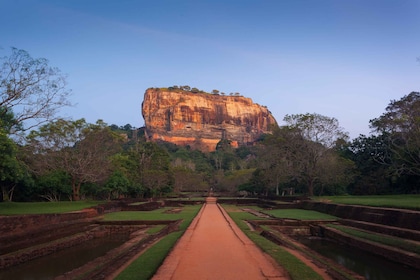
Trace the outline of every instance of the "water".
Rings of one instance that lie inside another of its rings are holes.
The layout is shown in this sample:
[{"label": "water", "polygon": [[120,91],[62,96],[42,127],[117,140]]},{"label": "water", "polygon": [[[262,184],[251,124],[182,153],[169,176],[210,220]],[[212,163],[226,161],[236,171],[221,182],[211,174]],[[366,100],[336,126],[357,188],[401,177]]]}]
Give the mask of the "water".
[{"label": "water", "polygon": [[389,261],[381,257],[344,245],[324,239],[316,238],[303,238],[298,240],[313,250],[359,274],[363,276],[368,280],[393,280],[397,279],[412,280],[419,280],[420,271],[406,267],[400,264]]},{"label": "water", "polygon": [[109,251],[123,244],[128,238],[127,236],[118,236],[118,238],[114,237],[97,238],[58,252],[36,259],[30,261],[26,263],[6,269],[0,270],[0,280],[48,280],[58,276],[79,267],[96,258],[104,255]]}]

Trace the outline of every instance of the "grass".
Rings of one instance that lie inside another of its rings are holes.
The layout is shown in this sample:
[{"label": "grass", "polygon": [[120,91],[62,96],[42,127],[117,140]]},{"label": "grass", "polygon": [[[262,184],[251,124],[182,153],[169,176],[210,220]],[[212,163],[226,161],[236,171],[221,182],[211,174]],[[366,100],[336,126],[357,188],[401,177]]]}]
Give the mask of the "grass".
[{"label": "grass", "polygon": [[247,225],[243,220],[250,219],[256,219],[256,217],[249,213],[245,212],[241,212],[236,206],[228,205],[223,205],[223,206],[230,216],[242,231],[255,243],[264,251],[272,257],[283,267],[287,270],[292,279],[299,280],[320,280],[323,278],[300,260],[293,255],[288,252],[280,246],[268,240],[260,235],[256,231],[251,231]]},{"label": "grass", "polygon": [[415,194],[411,195],[381,195],[359,196],[331,196],[313,197],[314,200],[319,201],[326,202],[326,201],[334,203],[343,204],[348,204],[369,206],[378,207],[400,208],[407,209],[420,210],[420,194]]},{"label": "grass", "polygon": [[185,219],[190,217],[191,213],[190,214],[191,209],[199,209],[202,205],[196,205],[194,206],[183,207],[182,211],[178,213],[164,213],[168,210],[173,209],[172,207],[165,207],[150,211],[125,211],[115,212],[109,213],[104,216],[104,221],[115,221],[138,220],[172,220]]},{"label": "grass", "polygon": [[107,220],[112,220],[118,218],[128,219],[132,218],[143,219],[163,220],[174,219],[184,219],[180,225],[180,230],[169,234],[162,239],[144,253],[132,263],[121,273],[114,279],[119,280],[143,280],[150,279],[157,270],[177,241],[183,234],[199,211],[202,205],[195,205],[193,206],[185,206],[180,213],[170,214],[163,213],[162,209],[148,212],[134,213],[126,213],[126,215],[113,215],[117,213],[111,213],[106,215]]},{"label": "grass", "polygon": [[153,226],[152,226],[148,229],[146,233],[149,234],[154,234],[158,232],[166,226],[167,225],[155,225]]},{"label": "grass", "polygon": [[338,218],[337,217],[315,211],[310,210],[296,209],[276,209],[272,210],[268,210],[262,211],[265,213],[273,216],[277,218],[285,218],[303,220],[335,220]]},{"label": "grass", "polygon": [[206,199],[202,197],[196,197],[192,196],[192,197],[174,198],[169,198],[165,200],[174,201],[195,201],[200,202],[198,201],[203,201]]},{"label": "grass", "polygon": [[367,240],[397,248],[418,254],[420,254],[420,245],[418,245],[396,237],[389,237],[375,234],[339,225],[328,224],[327,226],[338,230],[349,235],[366,240]]},{"label": "grass", "polygon": [[14,215],[37,214],[48,214],[63,213],[82,210],[83,209],[98,205],[102,202],[96,201],[63,201],[59,202],[0,202],[0,215]]}]

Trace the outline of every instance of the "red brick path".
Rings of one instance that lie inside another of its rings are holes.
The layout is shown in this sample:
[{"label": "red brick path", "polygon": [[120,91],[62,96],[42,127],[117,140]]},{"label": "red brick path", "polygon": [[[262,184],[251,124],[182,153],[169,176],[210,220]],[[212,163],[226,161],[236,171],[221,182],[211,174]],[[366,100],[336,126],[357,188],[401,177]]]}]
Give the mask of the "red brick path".
[{"label": "red brick path", "polygon": [[217,205],[215,198],[208,198],[207,202],[203,207],[200,212],[172,251],[165,260],[163,264],[152,279],[155,280],[181,279],[183,280],[194,279],[220,280],[225,279],[255,280],[262,279],[289,279],[283,269],[265,254],[251,241],[243,234],[222,208]]}]

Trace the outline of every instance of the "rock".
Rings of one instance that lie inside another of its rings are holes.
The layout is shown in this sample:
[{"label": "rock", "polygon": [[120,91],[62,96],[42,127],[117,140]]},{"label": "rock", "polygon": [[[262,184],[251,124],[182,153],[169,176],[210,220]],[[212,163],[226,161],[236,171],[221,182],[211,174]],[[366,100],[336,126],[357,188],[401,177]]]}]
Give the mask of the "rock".
[{"label": "rock", "polygon": [[249,98],[241,96],[226,96],[201,92],[195,93],[178,89],[167,89],[151,88],[146,90],[142,107],[142,114],[145,121],[145,134],[149,141],[165,141],[184,146],[188,146],[204,151],[214,151],[220,140],[228,139],[233,147],[237,147],[245,145],[251,145],[264,133],[269,133],[276,121],[268,109],[255,103]]}]

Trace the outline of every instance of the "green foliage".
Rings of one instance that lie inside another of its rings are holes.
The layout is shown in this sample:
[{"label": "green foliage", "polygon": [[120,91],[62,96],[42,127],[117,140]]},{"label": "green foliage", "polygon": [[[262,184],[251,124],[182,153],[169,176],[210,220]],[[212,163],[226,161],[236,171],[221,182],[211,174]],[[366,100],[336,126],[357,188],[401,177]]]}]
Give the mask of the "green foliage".
[{"label": "green foliage", "polygon": [[17,146],[7,135],[4,129],[0,127],[0,185],[2,192],[2,201],[12,201],[15,188],[17,183],[22,180],[25,176],[25,169],[21,163],[17,158]]},{"label": "green foliage", "polygon": [[296,209],[275,209],[273,210],[264,210],[263,212],[273,216],[277,218],[284,218],[302,220],[335,220],[338,218],[333,216],[315,211],[310,210]]},{"label": "green foliage", "polygon": [[156,212],[151,214],[148,218],[155,219],[183,219],[183,220],[180,226],[180,231],[170,233],[140,256],[121,273],[115,278],[118,280],[141,279],[150,279],[157,270],[176,242],[183,234],[199,211],[202,206],[188,206],[184,207],[182,212],[177,214],[165,214],[159,213],[156,216]]},{"label": "green foliage", "polygon": [[352,181],[354,174],[354,167],[351,160],[341,157],[336,148],[336,144],[344,141],[348,137],[340,128],[336,119],[315,114],[287,115],[284,119],[289,125],[281,127],[273,127],[272,134],[263,135],[259,143],[261,144],[258,154],[258,167],[250,183],[255,186],[256,191],[266,195],[274,193],[279,196],[281,188],[288,188],[293,187],[297,191],[301,191],[310,195],[326,191],[333,192],[343,192]]},{"label": "green foliage", "polygon": [[60,170],[56,170],[46,174],[38,176],[35,182],[34,191],[41,197],[49,201],[60,201],[63,196],[66,200],[70,197],[72,192],[71,183],[71,177],[66,173]]},{"label": "green foliage", "polygon": [[112,132],[102,120],[98,120],[95,124],[89,124],[83,119],[72,121],[60,119],[41,127],[36,131],[31,131],[27,138],[28,144],[26,148],[27,154],[27,163],[37,175],[58,171],[62,171],[66,173],[71,177],[72,187],[72,195],[74,200],[80,200],[80,189],[82,184],[87,183],[97,183],[105,181],[108,176],[112,173],[112,166],[111,157],[121,150],[122,138],[116,133]]},{"label": "green foliage", "polygon": [[[371,127],[378,135],[382,148],[379,153],[374,153],[373,156],[376,161],[388,167],[394,176],[405,176],[409,175],[420,176],[420,92],[412,92],[398,100],[393,100],[386,108],[386,112],[379,117],[370,121]],[[419,187],[413,189],[418,191]]]},{"label": "green foliage", "polygon": [[144,253],[115,278],[117,280],[146,280],[151,278],[163,262],[165,258],[169,253],[174,246],[177,240],[182,236],[182,232],[174,232],[169,234],[148,250]]},{"label": "green foliage", "polygon": [[310,280],[315,279],[320,280],[323,278],[297,258],[291,254],[282,247],[266,239],[254,231],[251,231],[244,221],[246,219],[255,219],[255,216],[244,212],[238,211],[237,207],[230,205],[231,206],[224,205],[225,210],[227,211],[229,215],[243,232],[255,243],[265,252],[275,259],[282,267],[284,267],[291,277],[293,279],[298,280],[305,279]]},{"label": "green foliage", "polygon": [[153,234],[157,233],[165,227],[167,225],[156,225],[152,226],[147,230],[147,234]]},{"label": "green foliage", "polygon": [[385,155],[389,157],[390,153],[385,144],[385,138],[381,135],[375,136],[373,135],[368,137],[364,135],[360,135],[359,137],[354,139],[351,143],[347,144],[341,151],[343,156],[354,162],[357,169],[357,175],[353,183],[349,185],[348,192],[355,195],[360,194],[380,194],[393,192],[392,182],[390,179],[390,171],[389,167],[381,163],[375,159],[380,158],[384,159]]},{"label": "green foliage", "polygon": [[0,128],[7,134],[9,134],[15,131],[19,131],[23,130],[23,124],[16,121],[15,117],[13,113],[10,109],[8,109],[5,107],[0,107]]},{"label": "green foliage", "polygon": [[238,190],[239,192],[239,186],[241,186],[247,183],[248,183],[252,176],[254,171],[254,169],[242,169],[240,170],[235,170],[228,172],[225,173],[223,178],[219,183],[220,187],[224,189],[230,193],[237,193]]},{"label": "green foliage", "polygon": [[83,209],[95,206],[101,203],[97,201],[80,201],[76,202],[66,201],[62,201],[60,202],[8,202],[0,203],[0,215],[15,215],[38,214],[44,214],[63,213],[82,210]]},{"label": "green foliage", "polygon": [[130,160],[131,168],[130,180],[134,185],[144,187],[145,195],[151,197],[160,196],[171,191],[172,185],[170,173],[170,158],[168,152],[157,144],[152,142],[148,142],[144,143],[137,143],[128,153]]},{"label": "green foliage", "polygon": [[122,195],[127,193],[130,185],[130,182],[128,178],[120,171],[114,171],[108,179],[106,183],[105,184],[105,189],[108,193],[108,199],[113,199],[120,198]]},{"label": "green foliage", "polygon": [[334,196],[316,197],[312,198],[321,201],[327,201],[340,204],[363,205],[377,207],[402,208],[409,209],[420,210],[420,194],[414,194],[412,195],[381,195],[359,196]]},{"label": "green foliage", "polygon": [[[287,126],[279,127],[273,126],[272,133],[261,136],[256,146],[233,148],[229,139],[222,139],[214,152],[204,153],[191,147],[182,147],[166,142],[152,143],[144,139],[144,128],[136,129],[129,124],[122,126],[113,125],[108,126],[102,121],[88,125],[84,119],[73,121],[58,120],[48,123],[29,135],[27,146],[18,147],[9,137],[9,130],[17,130],[13,112],[4,107],[0,112],[0,123],[3,128],[0,138],[0,182],[5,200],[9,199],[15,190],[21,200],[37,199],[41,196],[54,200],[67,195],[65,179],[59,188],[53,180],[41,178],[52,172],[63,172],[74,178],[73,193],[77,193],[84,189],[83,195],[100,198],[165,196],[172,191],[178,194],[183,191],[200,192],[212,188],[234,194],[241,190],[253,195],[280,195],[285,188],[293,188],[296,192],[316,195],[361,194],[419,193],[420,177],[415,172],[420,137],[417,131],[419,123],[415,116],[420,103],[420,93],[412,93],[400,100],[391,102],[385,114],[371,122],[380,134],[367,137],[362,135],[349,144],[345,132],[340,128],[336,119],[316,114],[287,115],[285,119]],[[186,86],[174,86],[155,90],[166,90],[205,93],[199,89]],[[70,163],[90,162],[86,165],[70,168]],[[39,186],[31,187],[29,174],[34,177]],[[125,142],[114,145],[123,133]],[[31,170],[31,175],[21,163],[22,159]],[[212,94],[219,94],[217,89]]]}]

